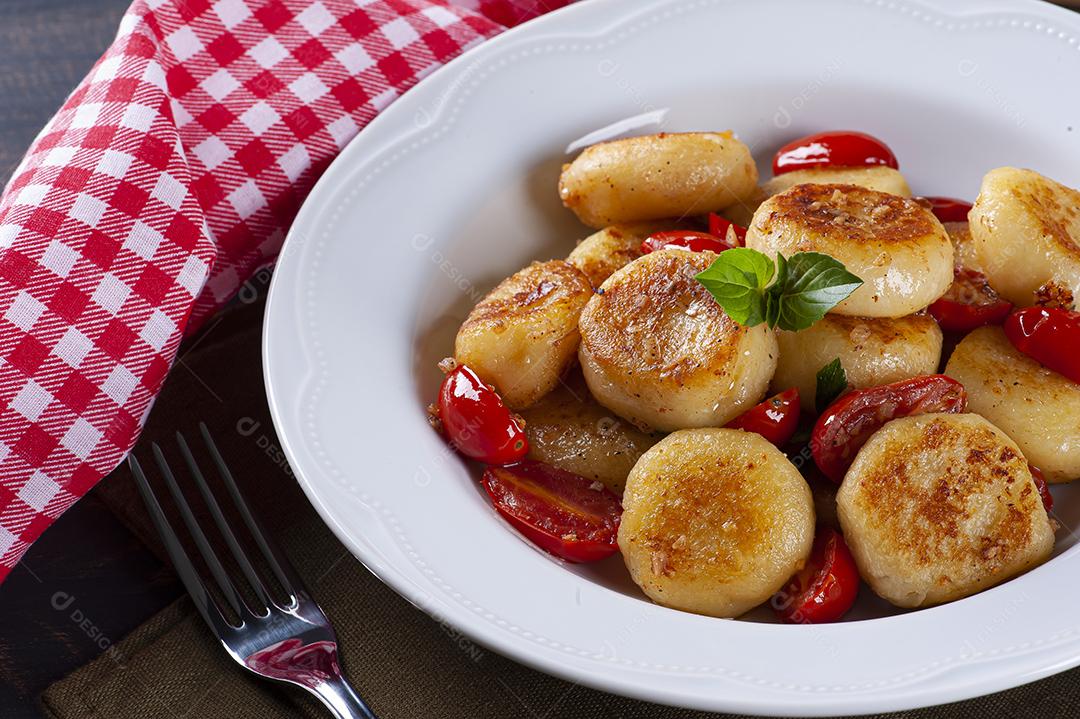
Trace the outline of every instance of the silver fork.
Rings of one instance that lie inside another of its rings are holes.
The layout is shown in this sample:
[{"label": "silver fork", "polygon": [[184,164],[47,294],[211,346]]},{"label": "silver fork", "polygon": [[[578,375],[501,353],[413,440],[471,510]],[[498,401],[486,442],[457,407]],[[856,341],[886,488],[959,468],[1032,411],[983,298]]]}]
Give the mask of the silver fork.
[{"label": "silver fork", "polygon": [[375,715],[343,677],[338,657],[336,635],[330,623],[284,556],[249,509],[205,425],[200,423],[200,433],[237,509],[276,580],[289,598],[281,604],[272,597],[233,532],[182,434],[176,433],[181,455],[242,574],[257,597],[253,607],[241,597],[195,517],[158,444],[152,444],[153,455],[183,519],[220,592],[237,620],[228,619],[193,565],[156,498],[135,455],[129,455],[129,465],[152,518],[177,571],[201,615],[235,662],[257,675],[301,687],[317,697],[334,715],[343,719],[376,719]]}]

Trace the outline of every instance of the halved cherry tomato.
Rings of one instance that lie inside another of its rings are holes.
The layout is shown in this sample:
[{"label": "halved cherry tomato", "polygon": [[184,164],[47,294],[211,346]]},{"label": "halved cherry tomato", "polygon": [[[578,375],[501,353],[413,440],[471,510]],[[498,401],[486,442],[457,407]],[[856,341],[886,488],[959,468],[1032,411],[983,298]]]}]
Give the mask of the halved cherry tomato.
[{"label": "halved cherry tomato", "polygon": [[967,332],[981,326],[999,324],[1004,321],[1012,309],[1012,304],[1001,298],[990,286],[985,275],[977,271],[958,268],[955,273],[953,282],[942,297],[929,306],[928,310],[944,331]]},{"label": "halved cherry tomato", "polygon": [[528,442],[522,425],[504,404],[495,390],[483,382],[468,366],[460,365],[446,375],[440,389],[438,407],[438,418],[451,445],[464,456],[489,464],[509,464],[523,459],[528,450]]},{"label": "halved cherry tomato", "polygon": [[940,222],[967,222],[968,213],[972,208],[972,204],[966,201],[954,198],[933,196],[929,197],[918,198],[930,204],[931,210]]},{"label": "halved cherry tomato", "polygon": [[773,165],[773,175],[779,175],[791,171],[816,167],[836,167],[885,166],[898,169],[896,157],[884,142],[868,134],[854,131],[833,131],[810,135],[793,141],[780,148],[774,156]]},{"label": "halved cherry tomato", "polygon": [[811,449],[815,462],[824,474],[835,482],[840,483],[857,452],[876,430],[894,418],[931,413],[961,413],[966,410],[967,398],[963,385],[944,374],[917,377],[890,384],[851,392],[832,403],[818,419],[812,432]]},{"label": "halved cherry tomato", "polygon": [[707,251],[719,253],[736,246],[731,244],[726,238],[719,237],[708,233],[693,231],[674,230],[672,231],[663,231],[652,234],[642,242],[641,251],[644,254],[667,248],[680,248],[696,252]]},{"label": "halved cherry tomato", "polygon": [[745,246],[745,241],[747,229],[730,221],[723,217],[715,213],[709,213],[708,218],[708,231],[711,235],[725,239],[730,241],[729,232],[733,232],[738,242],[738,246]]},{"label": "halved cherry tomato", "polygon": [[749,432],[756,432],[775,445],[781,447],[789,441],[798,427],[800,414],[800,402],[798,388],[791,388],[770,398],[751,408],[730,422],[726,426],[730,428],[742,429]]},{"label": "halved cherry tomato", "polygon": [[787,623],[806,623],[817,624],[838,621],[851,607],[857,598],[860,581],[856,563],[841,534],[828,526],[818,526],[811,554],[806,564],[772,599],[771,603],[778,617]]},{"label": "halved cherry tomato", "polygon": [[1032,475],[1035,485],[1039,492],[1042,502],[1047,513],[1051,513],[1053,506],[1053,498],[1049,491],[1048,484],[1042,471],[1036,467],[1029,464],[1029,469]]},{"label": "halved cherry tomato", "polygon": [[603,559],[618,551],[617,536],[622,510],[618,497],[600,483],[539,462],[528,461],[512,466],[486,469],[482,482],[497,511],[524,536],[549,553],[572,562],[585,562]]},{"label": "halved cherry tomato", "polygon": [[1005,322],[1004,330],[1011,343],[1020,351],[1038,361],[1046,367],[1063,375],[1074,382],[1080,381],[1080,312],[1054,308],[1036,306],[1018,310],[1010,315]]}]

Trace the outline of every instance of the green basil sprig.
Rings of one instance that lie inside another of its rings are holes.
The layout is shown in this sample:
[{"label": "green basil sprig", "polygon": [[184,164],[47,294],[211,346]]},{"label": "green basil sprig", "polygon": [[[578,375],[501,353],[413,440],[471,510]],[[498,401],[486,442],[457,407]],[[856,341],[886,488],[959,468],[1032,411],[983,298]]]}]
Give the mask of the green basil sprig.
[{"label": "green basil sprig", "polygon": [[797,331],[811,326],[863,284],[860,278],[847,271],[843,264],[825,254],[813,252],[799,252],[788,258],[778,254],[775,262],[763,253],[747,248],[734,248],[720,253],[712,265],[695,277],[703,285],[733,320],[746,327],[766,323],[769,327]]}]

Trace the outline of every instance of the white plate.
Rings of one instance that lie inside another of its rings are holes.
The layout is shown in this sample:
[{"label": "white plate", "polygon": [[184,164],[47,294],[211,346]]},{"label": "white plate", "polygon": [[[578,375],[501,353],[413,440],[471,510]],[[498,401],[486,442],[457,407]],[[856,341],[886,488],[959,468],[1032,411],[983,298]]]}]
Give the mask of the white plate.
[{"label": "white plate", "polygon": [[[821,129],[857,128],[882,136],[892,145],[916,193],[973,196],[986,169],[1012,164],[1030,167],[1080,187],[1080,95],[1066,85],[1080,74],[1080,16],[1045,4],[1015,0],[806,0],[641,2],[589,0],[536,21],[480,46],[428,78],[373,121],[327,171],[298,215],[278,264],[267,312],[265,346],[267,385],[279,437],[306,493],[334,532],[374,573],[415,604],[497,651],[545,671],[612,692],[693,708],[767,714],[835,714],[895,710],[967,698],[1027,682],[1080,663],[1080,549],[1064,530],[1054,560],[1018,579],[963,601],[919,612],[895,613],[865,592],[851,622],[817,627],[712,619],[654,606],[629,583],[617,557],[595,567],[567,567],[534,550],[497,519],[470,472],[427,427],[424,410],[441,379],[434,362],[449,353],[458,322],[486,289],[534,258],[563,257],[586,231],[560,206],[554,186],[571,142],[620,119],[645,115],[640,131],[735,129],[765,166],[772,150],[790,138]],[[1057,492],[1067,526],[1080,517],[1080,495],[1068,488]]]}]

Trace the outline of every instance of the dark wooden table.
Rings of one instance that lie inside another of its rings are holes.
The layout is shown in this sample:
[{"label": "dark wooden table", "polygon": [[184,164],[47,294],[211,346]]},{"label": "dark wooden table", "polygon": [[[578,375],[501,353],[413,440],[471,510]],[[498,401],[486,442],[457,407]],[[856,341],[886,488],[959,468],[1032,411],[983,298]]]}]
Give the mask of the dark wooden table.
[{"label": "dark wooden table", "polygon": [[[164,566],[91,494],[65,514],[34,546],[0,589],[0,718],[40,717],[34,697],[53,681],[91,660],[181,593],[170,568]],[[6,182],[29,143],[114,37],[120,18],[131,0],[0,0],[0,181]]]}]

